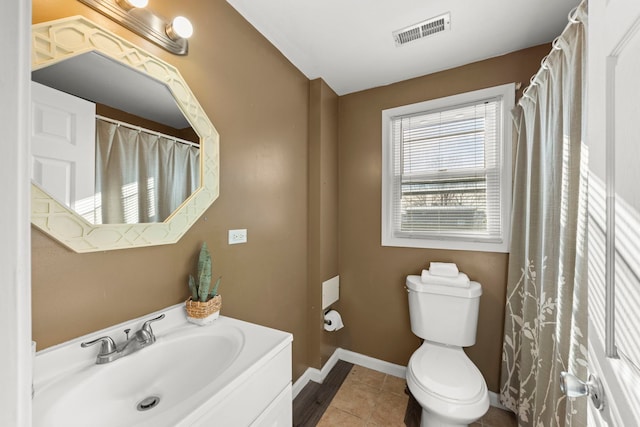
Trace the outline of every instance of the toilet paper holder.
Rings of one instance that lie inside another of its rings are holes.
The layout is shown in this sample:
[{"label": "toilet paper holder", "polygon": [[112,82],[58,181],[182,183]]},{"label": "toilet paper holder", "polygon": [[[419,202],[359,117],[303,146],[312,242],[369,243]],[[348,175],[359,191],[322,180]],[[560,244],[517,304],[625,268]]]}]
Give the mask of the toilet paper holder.
[{"label": "toilet paper holder", "polygon": [[[324,324],[328,325],[332,325],[332,321],[325,318],[324,320]],[[329,309],[324,312],[323,316],[326,316],[331,310]]]},{"label": "toilet paper holder", "polygon": [[324,323],[323,327],[325,331],[332,332],[342,329],[344,326],[342,319],[340,315],[335,309],[324,310],[324,320],[323,318]]}]

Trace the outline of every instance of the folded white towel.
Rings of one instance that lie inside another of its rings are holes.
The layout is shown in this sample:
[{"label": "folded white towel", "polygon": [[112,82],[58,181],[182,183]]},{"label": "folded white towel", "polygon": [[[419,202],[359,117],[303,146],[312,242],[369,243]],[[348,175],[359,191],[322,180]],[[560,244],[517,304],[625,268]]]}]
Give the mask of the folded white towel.
[{"label": "folded white towel", "polygon": [[431,275],[449,277],[457,277],[459,273],[460,273],[456,264],[454,263],[434,262],[430,263],[429,271]]},{"label": "folded white towel", "polygon": [[467,275],[463,273],[459,273],[456,277],[450,277],[436,276],[430,273],[429,270],[422,270],[421,279],[422,283],[428,284],[450,286],[466,288],[470,286],[470,281]]}]

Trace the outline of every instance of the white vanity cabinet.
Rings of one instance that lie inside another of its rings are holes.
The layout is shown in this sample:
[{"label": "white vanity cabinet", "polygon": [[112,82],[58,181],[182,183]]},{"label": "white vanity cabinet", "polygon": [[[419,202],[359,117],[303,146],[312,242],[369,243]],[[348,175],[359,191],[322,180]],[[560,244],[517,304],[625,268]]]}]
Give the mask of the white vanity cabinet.
[{"label": "white vanity cabinet", "polygon": [[[247,427],[251,426],[288,427],[292,426],[292,334],[223,316],[210,325],[200,327],[187,322],[183,303],[161,311],[108,328],[38,352],[34,361],[33,427],[132,427]],[[148,320],[158,318],[163,313],[165,317],[153,323],[155,343],[106,364],[96,364],[99,348],[82,348],[80,343],[107,336],[120,342],[124,329],[137,330]]]},{"label": "white vanity cabinet", "polygon": [[290,341],[286,346],[270,358],[264,358],[251,368],[251,375],[242,383],[236,384],[235,388],[217,394],[217,400],[208,405],[207,412],[192,422],[188,421],[179,425],[204,427],[219,426],[283,427],[290,427],[292,423],[291,349]]}]

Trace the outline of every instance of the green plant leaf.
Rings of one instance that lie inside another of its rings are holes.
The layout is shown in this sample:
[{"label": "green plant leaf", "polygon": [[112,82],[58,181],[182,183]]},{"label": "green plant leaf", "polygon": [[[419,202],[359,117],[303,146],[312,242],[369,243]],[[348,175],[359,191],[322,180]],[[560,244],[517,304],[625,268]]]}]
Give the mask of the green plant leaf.
[{"label": "green plant leaf", "polygon": [[[198,275],[200,276],[207,267],[210,273],[211,270],[211,257],[206,242],[204,242],[201,247],[199,255],[198,264]],[[198,283],[198,287],[200,287],[202,283]],[[208,267],[205,265],[208,260]]]},{"label": "green plant leaf", "polygon": [[195,280],[192,275],[189,275],[189,283],[188,281],[189,288],[191,292],[193,302],[198,300],[198,290],[195,283]]},{"label": "green plant leaf", "polygon": [[217,280],[213,288],[210,293],[210,297],[215,297],[217,294],[219,285],[221,280],[221,275]]},{"label": "green plant leaf", "polygon": [[196,288],[197,292],[196,300],[203,302],[207,300],[211,283],[211,270],[212,260],[206,242],[203,242],[199,255],[198,262],[198,272]]},{"label": "green plant leaf", "polygon": [[202,302],[206,302],[208,299],[210,283],[209,281],[209,286],[207,286],[201,287],[199,295],[200,295],[199,300]]}]

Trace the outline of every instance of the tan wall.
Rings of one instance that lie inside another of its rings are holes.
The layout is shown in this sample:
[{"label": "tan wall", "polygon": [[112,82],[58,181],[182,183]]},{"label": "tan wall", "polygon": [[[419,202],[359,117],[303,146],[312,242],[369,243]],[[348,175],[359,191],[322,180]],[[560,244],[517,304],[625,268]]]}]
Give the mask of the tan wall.
[{"label": "tan wall", "polygon": [[[299,376],[308,365],[306,336],[307,262],[307,116],[309,81],[223,0],[190,2],[162,0],[151,1],[149,6],[164,16],[186,15],[191,19],[195,28],[188,57],[175,56],[138,37],[75,0],[33,0],[33,23],[74,15],[83,15],[178,67],[220,134],[221,190],[219,199],[176,245],[83,254],[75,254],[33,228],[32,238],[33,286],[33,335],[40,349],[180,302],[187,298],[187,275],[194,270],[201,241],[207,241],[212,251],[215,272],[222,275],[223,314],[293,332],[294,377]],[[248,228],[248,244],[231,246],[227,245],[227,229]]]},{"label": "tan wall", "polygon": [[[74,0],[33,0],[33,23],[79,14],[87,17],[178,67],[221,135],[221,191],[220,198],[176,245],[76,255],[33,228],[33,335],[41,349],[81,335],[177,303],[187,298],[186,276],[194,269],[200,243],[206,240],[213,252],[215,272],[222,275],[223,314],[293,332],[294,336],[294,379],[309,366],[320,367],[336,345],[391,362],[405,364],[420,341],[410,333],[404,278],[427,266],[429,261],[452,261],[483,286],[477,344],[467,351],[484,374],[491,390],[498,390],[507,254],[391,248],[380,246],[380,113],[383,109],[514,81],[526,83],[550,48],[546,45],[396,84],[339,97],[321,80],[310,82],[223,0],[196,2],[154,1],[151,6],[165,17],[183,14],[192,19],[196,31],[187,57],[172,56]],[[339,272],[341,276],[341,301],[336,305],[348,326],[330,335],[321,331],[320,283]],[[227,229],[248,228],[248,244],[228,246]]]},{"label": "tan wall", "polygon": [[454,262],[474,280],[483,284],[476,345],[468,349],[467,353],[484,375],[489,388],[494,392],[498,391],[508,254],[381,247],[381,110],[511,82],[523,82],[524,86],[538,69],[541,58],[549,52],[549,45],[544,45],[503,56],[391,85],[344,96],[339,99],[339,260],[341,280],[341,296],[340,307],[346,327],[338,333],[340,346],[361,353],[397,364],[406,365],[411,354],[421,343],[410,331],[407,296],[404,286],[405,277],[409,274],[417,274],[432,261]]},{"label": "tan wall", "polygon": [[336,348],[332,335],[323,331],[322,282],[339,274],[338,265],[338,115],[338,95],[321,79],[310,81],[309,130],[309,244],[308,248],[309,266],[308,320],[309,324],[308,333],[310,362],[312,367],[321,368]]}]

